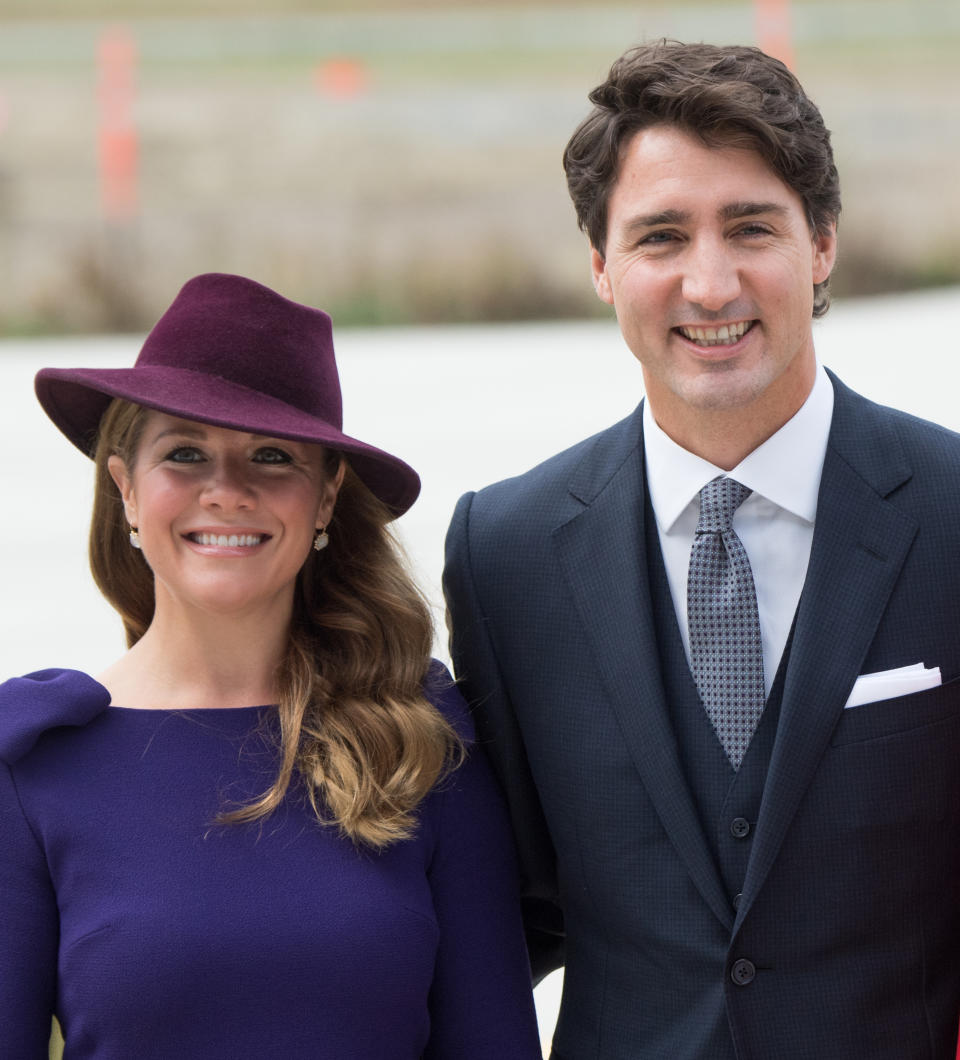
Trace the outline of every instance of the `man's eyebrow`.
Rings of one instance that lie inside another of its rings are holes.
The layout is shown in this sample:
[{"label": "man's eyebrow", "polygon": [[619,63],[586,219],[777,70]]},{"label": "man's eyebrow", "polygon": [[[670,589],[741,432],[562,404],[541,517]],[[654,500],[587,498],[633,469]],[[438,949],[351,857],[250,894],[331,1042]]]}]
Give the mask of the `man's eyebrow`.
[{"label": "man's eyebrow", "polygon": [[[761,201],[741,201],[728,204],[720,208],[718,212],[720,220],[726,222],[754,216],[771,215],[783,216],[788,212],[786,207],[780,203]],[[639,215],[630,218],[624,225],[624,232],[629,233],[660,226],[688,224],[693,215],[688,211],[677,209],[667,209],[656,213]]]},{"label": "man's eyebrow", "polygon": [[773,214],[779,216],[783,216],[788,212],[786,206],[775,202],[745,201],[728,204],[720,209],[719,216],[722,221],[731,221],[753,216]]},{"label": "man's eyebrow", "polygon": [[665,225],[679,225],[688,222],[692,216],[689,212],[676,209],[669,209],[657,213],[645,215],[638,215],[631,218],[624,224],[624,229],[629,232]]}]

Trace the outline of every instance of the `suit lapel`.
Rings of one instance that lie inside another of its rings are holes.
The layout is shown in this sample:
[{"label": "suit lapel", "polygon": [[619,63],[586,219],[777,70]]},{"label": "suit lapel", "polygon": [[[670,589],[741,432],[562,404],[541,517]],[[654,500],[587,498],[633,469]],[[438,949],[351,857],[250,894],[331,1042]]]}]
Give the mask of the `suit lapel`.
[{"label": "suit lapel", "polygon": [[780,720],[765,787],[750,863],[738,912],[738,923],[742,921],[774,862],[798,806],[817,769],[872,640],[917,531],[916,523],[884,498],[911,475],[898,443],[882,425],[882,411],[846,389],[834,378],[835,409],[821,483],[810,562],[798,610],[794,637],[786,674]]},{"label": "suit lapel", "polygon": [[645,533],[657,533],[657,526],[645,527],[643,451],[639,409],[631,420],[622,445],[583,462],[571,483],[570,491],[583,507],[554,531],[554,543],[582,623],[585,642],[589,645],[633,760],[656,811],[701,894],[723,924],[732,928],[733,917],[682,769],[662,682],[645,551]]}]

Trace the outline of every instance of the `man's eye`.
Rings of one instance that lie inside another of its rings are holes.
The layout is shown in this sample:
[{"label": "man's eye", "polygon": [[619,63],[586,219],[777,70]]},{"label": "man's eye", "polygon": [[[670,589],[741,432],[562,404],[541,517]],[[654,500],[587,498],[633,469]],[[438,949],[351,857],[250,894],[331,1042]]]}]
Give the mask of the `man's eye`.
[{"label": "man's eye", "polygon": [[673,233],[665,231],[659,231],[648,234],[640,240],[640,245],[659,245],[668,243],[674,240],[675,237]]},{"label": "man's eye", "polygon": [[290,455],[282,449],[275,447],[264,447],[257,450],[254,456],[255,462],[267,464],[273,464],[278,465],[291,463],[292,459]]}]

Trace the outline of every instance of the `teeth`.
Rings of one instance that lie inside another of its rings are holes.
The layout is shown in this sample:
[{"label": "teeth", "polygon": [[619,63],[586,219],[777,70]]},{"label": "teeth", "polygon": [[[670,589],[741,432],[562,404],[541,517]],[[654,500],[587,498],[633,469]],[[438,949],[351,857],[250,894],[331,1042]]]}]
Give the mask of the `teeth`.
[{"label": "teeth", "polygon": [[251,547],[259,544],[262,540],[262,535],[244,534],[240,535],[234,534],[229,535],[221,534],[197,533],[190,536],[196,543],[207,546],[232,547]]},{"label": "teeth", "polygon": [[678,329],[686,338],[703,346],[729,345],[738,341],[752,325],[752,321],[743,321],[735,324],[723,325],[718,328],[704,327],[682,327]]}]

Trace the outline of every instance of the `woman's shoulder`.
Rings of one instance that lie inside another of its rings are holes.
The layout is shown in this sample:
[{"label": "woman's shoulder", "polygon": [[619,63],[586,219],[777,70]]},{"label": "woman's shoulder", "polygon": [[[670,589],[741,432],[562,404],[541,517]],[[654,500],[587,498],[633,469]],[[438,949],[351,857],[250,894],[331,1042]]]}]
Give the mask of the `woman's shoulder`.
[{"label": "woman's shoulder", "polygon": [[47,669],[11,679],[0,684],[0,760],[11,765],[23,758],[33,747],[45,731],[65,726],[84,726],[110,706],[110,695],[106,688],[90,676],[78,670]]},{"label": "woman's shoulder", "polygon": [[440,660],[433,658],[430,664],[424,684],[424,691],[427,698],[453,728],[462,741],[468,745],[475,741],[475,729],[467,704],[448,668]]}]

